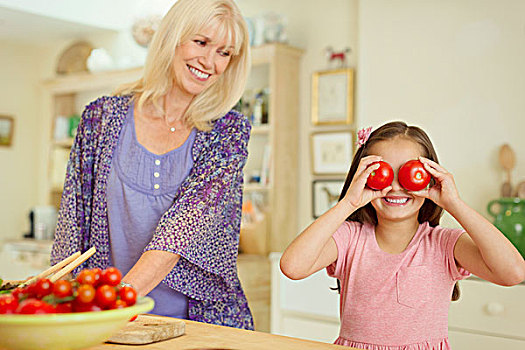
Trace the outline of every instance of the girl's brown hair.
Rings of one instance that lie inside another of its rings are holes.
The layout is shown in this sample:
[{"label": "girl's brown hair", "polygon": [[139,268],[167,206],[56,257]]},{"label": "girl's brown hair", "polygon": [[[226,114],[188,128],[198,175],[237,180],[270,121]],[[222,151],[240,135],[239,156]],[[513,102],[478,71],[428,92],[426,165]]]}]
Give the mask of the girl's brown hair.
[{"label": "girl's brown hair", "polygon": [[[372,132],[366,142],[358,148],[355,154],[339,198],[340,201],[344,196],[353,179],[362,158],[366,156],[371,155],[369,151],[373,145],[379,142],[389,140],[398,137],[402,137],[410,140],[420,145],[423,151],[422,156],[439,164],[437,154],[428,135],[423,130],[416,126],[408,126],[405,122],[399,121],[393,121],[385,124]],[[419,223],[429,222],[430,227],[434,227],[438,225],[444,210],[432,201],[426,198],[422,206],[419,211],[418,218]],[[368,204],[358,209],[347,218],[347,221],[355,221],[363,224],[366,223],[377,225],[377,214],[371,203]],[[452,295],[452,301],[459,299],[459,288],[456,282]],[[431,186],[435,183],[432,178],[430,185]]]}]

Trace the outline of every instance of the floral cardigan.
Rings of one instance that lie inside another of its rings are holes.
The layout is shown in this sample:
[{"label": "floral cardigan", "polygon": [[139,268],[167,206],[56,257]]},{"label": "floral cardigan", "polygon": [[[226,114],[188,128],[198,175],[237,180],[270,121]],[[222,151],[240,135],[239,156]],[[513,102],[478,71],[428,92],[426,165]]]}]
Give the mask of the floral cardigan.
[{"label": "floral cardigan", "polygon": [[[214,122],[211,132],[198,131],[192,150],[194,165],[189,175],[181,185],[173,204],[161,218],[151,241],[143,251],[160,250],[179,254],[181,258],[172,271],[164,278],[163,283],[189,297],[189,319],[197,321],[253,330],[253,319],[238,278],[236,265],[241,214],[243,176],[242,170],[246,162],[250,125],[244,116],[233,110]],[[110,247],[107,200],[107,182],[113,155],[131,100],[130,96],[100,97],[87,106],[82,116],[69,160],[51,258],[53,264],[78,251],[85,251],[95,245],[97,252],[76,270],[95,267],[106,268],[109,264]]]}]

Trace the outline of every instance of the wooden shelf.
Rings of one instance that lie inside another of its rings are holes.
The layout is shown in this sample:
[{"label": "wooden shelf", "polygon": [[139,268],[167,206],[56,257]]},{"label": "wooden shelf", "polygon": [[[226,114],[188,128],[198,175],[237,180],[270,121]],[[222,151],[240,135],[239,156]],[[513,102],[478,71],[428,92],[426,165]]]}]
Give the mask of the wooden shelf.
[{"label": "wooden shelf", "polygon": [[53,145],[57,147],[69,149],[71,148],[74,142],[74,139],[72,138],[67,138],[69,139],[55,140],[53,141]]}]

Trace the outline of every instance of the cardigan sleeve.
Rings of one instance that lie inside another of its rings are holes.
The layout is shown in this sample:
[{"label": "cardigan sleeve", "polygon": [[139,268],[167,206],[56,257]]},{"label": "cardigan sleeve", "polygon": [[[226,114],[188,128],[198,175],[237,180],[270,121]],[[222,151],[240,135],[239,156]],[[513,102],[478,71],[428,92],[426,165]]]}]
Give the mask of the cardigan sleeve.
[{"label": "cardigan sleeve", "polygon": [[102,100],[100,99],[86,106],[78,127],[76,137],[70,153],[60,205],[51,256],[51,264],[57,263],[77,251],[81,251],[86,248],[82,245],[85,240],[83,236],[88,234],[89,230],[92,192],[93,172],[93,146],[94,132],[93,127],[96,111],[100,109]]},{"label": "cardigan sleeve", "polygon": [[173,205],[162,217],[150,243],[144,250],[162,250],[178,254],[189,263],[199,266],[204,272],[224,276],[234,273],[237,255],[242,199],[243,168],[248,155],[247,146],[251,128],[246,118],[235,112],[231,112],[216,122],[213,132],[206,133],[207,142],[198,156],[188,177],[181,186]]}]

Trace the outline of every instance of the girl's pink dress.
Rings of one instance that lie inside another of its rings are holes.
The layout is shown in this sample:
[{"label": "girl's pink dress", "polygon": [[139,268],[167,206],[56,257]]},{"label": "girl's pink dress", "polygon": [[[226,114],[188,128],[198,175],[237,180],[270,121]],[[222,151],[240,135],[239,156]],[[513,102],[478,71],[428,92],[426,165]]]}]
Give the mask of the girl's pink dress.
[{"label": "girl's pink dress", "polygon": [[327,268],[328,274],[339,279],[342,287],[340,300],[341,320],[340,336],[334,343],[364,349],[393,350],[450,349],[448,338],[448,311],[453,287],[455,282],[469,276],[469,272],[456,266],[453,251],[456,241],[464,231],[460,229],[449,229],[441,227],[430,227],[428,223],[421,224],[412,240],[404,252],[397,254],[390,254],[380,250],[375,237],[374,225],[354,222],[346,222],[334,233],[333,238],[338,248],[338,259]]}]

